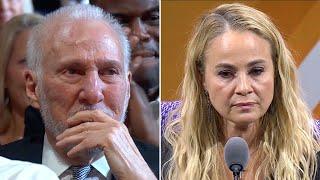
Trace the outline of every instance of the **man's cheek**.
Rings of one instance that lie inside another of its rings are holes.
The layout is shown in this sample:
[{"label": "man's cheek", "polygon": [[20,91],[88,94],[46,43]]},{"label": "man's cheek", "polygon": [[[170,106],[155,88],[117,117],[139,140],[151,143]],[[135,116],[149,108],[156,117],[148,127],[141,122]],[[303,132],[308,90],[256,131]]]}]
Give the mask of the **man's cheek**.
[{"label": "man's cheek", "polygon": [[149,26],[148,29],[148,31],[150,34],[151,35],[157,39],[159,39],[159,27],[157,26]]},{"label": "man's cheek", "polygon": [[123,86],[119,87],[111,88],[109,88],[114,90],[112,91],[106,91],[105,94],[105,99],[104,101],[107,106],[116,113],[117,117],[118,116],[122,113],[123,109],[123,105],[126,95],[125,87]]}]

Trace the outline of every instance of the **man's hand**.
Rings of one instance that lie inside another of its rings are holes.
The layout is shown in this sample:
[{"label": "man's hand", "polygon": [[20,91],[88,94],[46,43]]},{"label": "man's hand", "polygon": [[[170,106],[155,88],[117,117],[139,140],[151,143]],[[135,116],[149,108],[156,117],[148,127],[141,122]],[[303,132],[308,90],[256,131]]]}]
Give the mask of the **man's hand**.
[{"label": "man's hand", "polygon": [[82,111],[77,113],[66,121],[70,128],[66,129],[63,133],[58,136],[56,145],[62,147],[67,147],[73,144],[73,148],[66,154],[71,158],[76,157],[78,153],[82,153],[95,148],[99,148],[102,149],[114,176],[121,180],[132,179],[157,179],[154,175],[141,155],[134,143],[125,125],[115,120],[100,110],[95,110],[91,111]]}]

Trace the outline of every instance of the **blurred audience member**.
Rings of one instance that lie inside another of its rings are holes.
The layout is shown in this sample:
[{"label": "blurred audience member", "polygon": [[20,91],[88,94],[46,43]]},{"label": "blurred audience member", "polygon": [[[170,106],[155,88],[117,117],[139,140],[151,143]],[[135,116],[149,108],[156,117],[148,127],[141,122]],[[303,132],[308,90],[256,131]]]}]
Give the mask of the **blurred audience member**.
[{"label": "blurred audience member", "polygon": [[27,14],[23,15],[20,15],[12,19],[4,25],[0,37],[0,103],[0,144],[5,144],[21,139],[24,135],[24,114],[25,110],[28,105],[28,100],[25,91],[24,73],[27,68],[26,61],[26,45],[29,34],[32,27],[40,23],[43,16],[31,14]]},{"label": "blurred audience member", "polygon": [[90,0],[91,3],[100,7],[106,11],[112,13],[122,24],[130,42],[132,52],[130,69],[132,73],[133,81],[131,84],[131,95],[126,123],[132,135],[139,139],[152,144],[158,145],[159,141],[158,129],[159,129],[158,121],[159,113],[158,114],[159,104],[158,100],[159,92],[159,4],[158,0]]},{"label": "blurred audience member", "polygon": [[89,4],[89,0],[52,0],[48,1],[38,0],[32,0],[34,7],[34,8],[36,12],[44,15],[54,11],[61,7],[65,6],[81,4]]},{"label": "blurred audience member", "polygon": [[89,4],[89,0],[60,0],[62,6],[67,6],[81,4]]},{"label": "blurred audience member", "polygon": [[24,179],[41,180],[45,179],[48,180],[58,180],[58,178],[54,172],[49,169],[45,166],[28,162],[7,159],[0,156],[0,177],[5,180],[20,180]]},{"label": "blurred audience member", "polygon": [[15,16],[16,16],[23,13],[23,0],[0,0],[0,28],[8,21]]}]

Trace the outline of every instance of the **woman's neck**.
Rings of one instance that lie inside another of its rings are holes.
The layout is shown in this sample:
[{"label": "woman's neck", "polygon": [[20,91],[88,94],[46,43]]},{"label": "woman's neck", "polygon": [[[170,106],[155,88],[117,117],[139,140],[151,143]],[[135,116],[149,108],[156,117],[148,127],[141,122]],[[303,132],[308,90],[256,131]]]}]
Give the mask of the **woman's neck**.
[{"label": "woman's neck", "polygon": [[24,112],[20,112],[15,110],[16,109],[12,109],[11,114],[11,115],[7,117],[3,116],[4,118],[8,118],[1,121],[7,122],[7,126],[6,124],[3,125],[6,125],[5,128],[1,129],[0,136],[0,144],[7,144],[9,143],[20,139],[23,138],[24,130]]},{"label": "woman's neck", "polygon": [[248,144],[250,153],[254,153],[257,149],[259,145],[259,142],[261,138],[261,132],[259,132],[259,128],[258,121],[256,122],[245,125],[239,125],[234,123],[230,121],[225,121],[224,134],[224,135],[225,138],[223,142],[226,143],[229,138],[234,137],[240,137],[244,139],[247,143]]},{"label": "woman's neck", "polygon": [[[242,137],[247,143],[249,147],[249,151],[250,155],[248,163],[246,169],[243,173],[242,175],[242,179],[253,179],[258,167],[260,166],[262,155],[259,151],[259,146],[262,135],[263,134],[259,126],[259,122],[247,124],[248,125],[238,125],[229,121],[225,121],[226,123],[224,127],[224,136],[225,138],[223,142],[226,143],[229,138],[234,137]],[[232,174],[230,170],[229,175],[232,178]],[[260,178],[261,174],[258,179],[262,179],[264,178]]]}]

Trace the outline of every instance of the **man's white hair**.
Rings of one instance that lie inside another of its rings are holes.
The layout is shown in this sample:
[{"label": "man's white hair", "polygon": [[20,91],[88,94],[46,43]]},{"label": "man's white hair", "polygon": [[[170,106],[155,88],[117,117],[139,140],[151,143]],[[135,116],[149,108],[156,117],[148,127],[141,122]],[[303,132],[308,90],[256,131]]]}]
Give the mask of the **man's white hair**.
[{"label": "man's white hair", "polygon": [[55,26],[49,26],[55,23],[62,21],[64,22],[68,21],[69,22],[81,20],[96,20],[104,22],[110,26],[119,36],[120,45],[122,50],[122,55],[124,62],[124,72],[127,73],[128,71],[130,59],[130,46],[127,38],[121,26],[116,19],[112,17],[109,13],[104,12],[102,9],[95,6],[89,5],[77,5],[73,6],[69,6],[63,7],[49,14],[45,17],[44,21],[35,27],[32,31],[29,39],[27,45],[27,62],[28,66],[31,70],[37,74],[38,78],[42,78],[42,68],[41,63],[44,57],[44,39],[50,37],[50,28],[53,28]]}]

